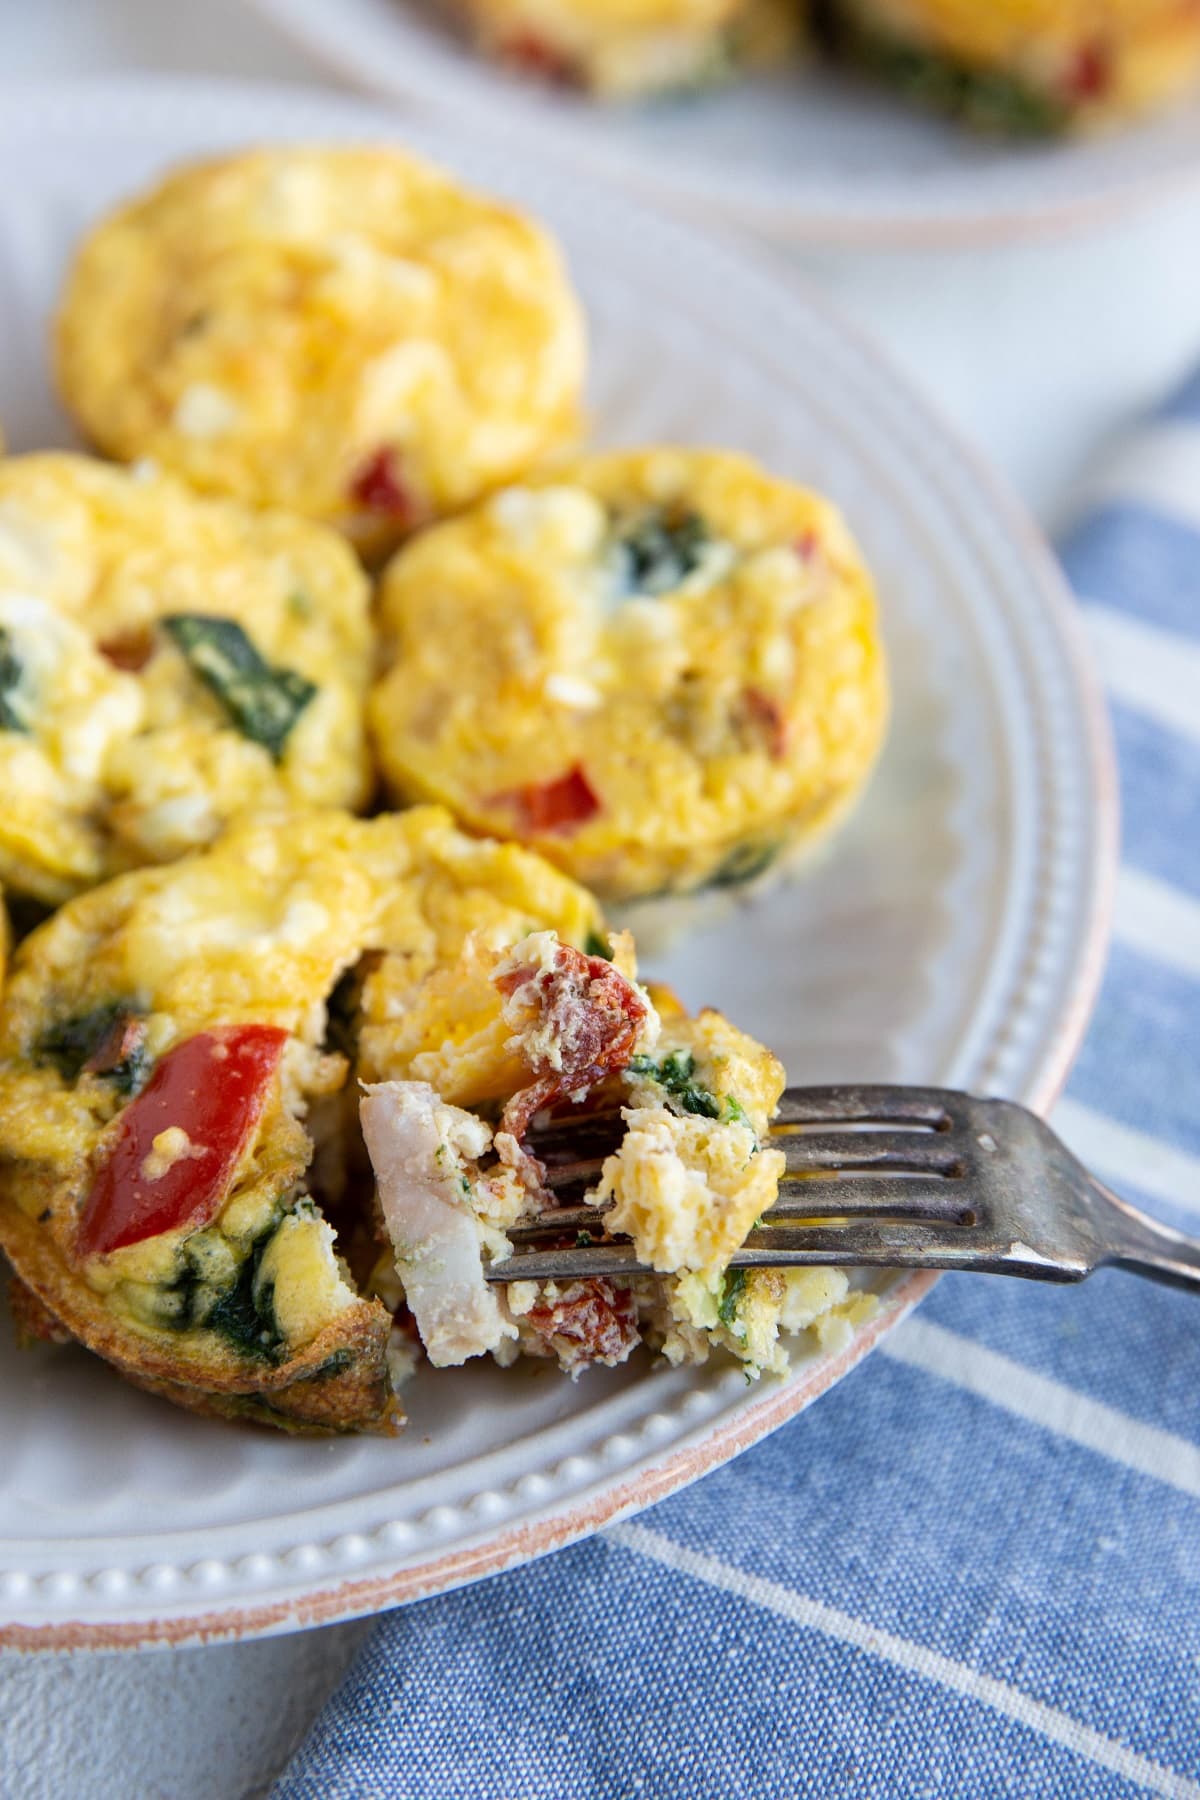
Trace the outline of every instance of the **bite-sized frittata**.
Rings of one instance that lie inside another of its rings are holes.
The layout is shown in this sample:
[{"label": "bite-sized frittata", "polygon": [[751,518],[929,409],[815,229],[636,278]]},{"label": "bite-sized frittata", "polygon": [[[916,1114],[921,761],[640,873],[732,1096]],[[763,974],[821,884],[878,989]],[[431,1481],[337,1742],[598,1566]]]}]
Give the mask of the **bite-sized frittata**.
[{"label": "bite-sized frittata", "polygon": [[319,1205],[334,1207],[349,1253],[371,1222],[351,1204],[354,1024],[360,993],[377,983],[371,1006],[384,1019],[441,966],[454,963],[466,941],[503,947],[541,925],[582,946],[600,923],[591,898],[539,859],[513,847],[466,838],[435,808],[363,821],[332,811],[239,821],[212,848],[167,867],[133,871],[70,902],[19,945],[0,1011],[0,1240],[25,1288],[21,1316],[33,1305],[134,1380],[201,1410],[249,1416],[299,1429],[390,1429],[398,1415],[387,1355],[393,1319],[378,1302],[361,1297]]},{"label": "bite-sized frittata", "polygon": [[188,166],[102,220],[83,242],[67,281],[57,324],[57,369],[63,397],[95,444],[121,459],[151,458],[205,491],[291,510],[339,527],[371,555],[532,465],[576,434],[584,369],[583,320],[557,248],[544,230],[520,212],[465,188],[438,169],[393,147],[276,147]]},{"label": "bite-sized frittata", "polygon": [[460,0],[460,5],[485,53],[513,67],[554,84],[585,89],[604,99],[619,101],[709,87],[733,78],[740,70],[780,60],[798,39],[801,8],[791,0]]},{"label": "bite-sized frittata", "polygon": [[971,4],[969,0],[821,0],[814,10],[820,30],[835,52],[848,56],[906,95],[985,130],[1022,135],[1044,135],[1118,121],[1167,102],[1200,80],[1200,8],[1191,0],[995,0],[990,4]]},{"label": "bite-sized frittata", "polygon": [[357,806],[372,786],[363,715],[371,652],[367,583],[350,549],[334,534],[302,520],[197,497],[170,477],[114,468],[78,455],[44,454],[0,460],[0,878],[10,890],[54,904],[129,866],[170,860],[212,839],[226,819],[248,807],[286,803]]},{"label": "bite-sized frittata", "polygon": [[871,578],[840,516],[829,503],[732,453],[664,448],[598,455],[537,482],[511,486],[403,548],[384,572],[379,601],[387,668],[371,698],[370,719],[380,764],[396,798],[439,800],[470,828],[525,841],[610,902],[747,882],[826,829],[858,795],[880,747],[887,714],[886,672]]},{"label": "bite-sized frittata", "polygon": [[[610,939],[606,956],[583,953],[547,929],[500,951],[469,938],[457,968],[434,971],[408,1013],[367,1001],[362,1030],[362,1124],[390,1244],[374,1278],[377,1291],[405,1304],[432,1364],[447,1367],[489,1352],[503,1364],[522,1354],[554,1358],[574,1375],[591,1363],[618,1364],[644,1341],[674,1361],[703,1361],[715,1345],[741,1359],[750,1374],[787,1368],[779,1333],[813,1326],[827,1341],[866,1315],[871,1298],[852,1294],[842,1271],[740,1271],[727,1266],[757,1221],[774,1203],[785,1158],[765,1137],[783,1087],[783,1070],[772,1055],[712,1010],[690,1019],[669,995],[652,996],[637,983],[632,940],[626,932]],[[511,1252],[508,1230],[519,1217],[535,1216],[551,1229],[564,1196],[560,1181],[598,1132],[612,1145],[596,1182],[571,1199],[601,1205],[607,1234],[628,1240],[654,1275],[503,1282],[487,1271]],[[557,1138],[558,1160],[530,1130],[540,1118]]]}]

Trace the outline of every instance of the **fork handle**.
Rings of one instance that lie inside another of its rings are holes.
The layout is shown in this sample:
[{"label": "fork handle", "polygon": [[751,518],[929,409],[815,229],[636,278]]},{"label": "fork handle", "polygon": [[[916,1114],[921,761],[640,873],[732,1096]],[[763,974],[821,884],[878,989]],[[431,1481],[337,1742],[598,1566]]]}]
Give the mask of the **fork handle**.
[{"label": "fork handle", "polygon": [[1200,1293],[1200,1243],[1149,1217],[1124,1201],[1093,1176],[1089,1179],[1101,1211],[1101,1221],[1107,1228],[1100,1263],[1119,1267],[1166,1284]]}]

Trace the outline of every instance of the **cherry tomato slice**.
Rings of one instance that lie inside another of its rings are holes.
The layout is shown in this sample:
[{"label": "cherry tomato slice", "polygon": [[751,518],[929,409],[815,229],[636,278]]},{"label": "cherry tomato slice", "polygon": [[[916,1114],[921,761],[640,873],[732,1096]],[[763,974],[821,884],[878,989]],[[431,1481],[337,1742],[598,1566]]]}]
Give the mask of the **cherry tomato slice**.
[{"label": "cherry tomato slice", "polygon": [[80,1256],[104,1254],[180,1227],[201,1228],[219,1212],[236,1164],[257,1129],[288,1033],[280,1028],[253,1024],[218,1028],[185,1040],[161,1059],[145,1088],[122,1113],[111,1151],[96,1172],[81,1218],[77,1242]]}]

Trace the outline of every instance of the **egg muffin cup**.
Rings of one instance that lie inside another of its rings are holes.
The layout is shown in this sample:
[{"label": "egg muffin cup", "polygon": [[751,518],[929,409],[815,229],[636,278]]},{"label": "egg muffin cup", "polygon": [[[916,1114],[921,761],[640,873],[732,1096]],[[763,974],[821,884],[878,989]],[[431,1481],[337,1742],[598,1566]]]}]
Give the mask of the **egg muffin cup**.
[{"label": "egg muffin cup", "polygon": [[462,10],[482,50],[493,59],[554,85],[582,88],[605,101],[627,101],[707,87],[732,79],[740,70],[781,61],[800,37],[800,9],[789,0],[619,0],[615,6],[611,0],[463,0]]},{"label": "egg muffin cup", "polygon": [[117,469],[80,456],[48,453],[0,460],[0,786],[0,878],[11,891],[53,905],[132,865],[168,861],[210,840],[236,811],[265,804],[361,805],[372,787],[363,716],[371,650],[367,583],[350,549],[334,534],[294,518],[199,498],[168,477]]},{"label": "egg muffin cup", "polygon": [[963,4],[961,0],[823,0],[814,8],[817,32],[832,50],[922,105],[956,117],[983,131],[1012,136],[1047,136],[1112,124],[1167,104],[1200,82],[1200,15],[1194,6],[1171,0],[1005,0],[986,6]]},{"label": "egg muffin cup", "polygon": [[[512,847],[466,839],[437,809],[363,822],[330,810],[240,821],[214,847],[168,867],[133,871],[69,903],[19,945],[0,1012],[0,1243],[19,1277],[18,1313],[31,1337],[69,1334],[139,1384],[194,1409],[307,1431],[395,1429],[401,1417],[389,1362],[396,1350],[391,1313],[362,1293],[349,1265],[371,1223],[356,1217],[345,1192],[344,1118],[353,1115],[354,1012],[366,970],[400,1004],[467,941],[508,944],[538,924],[584,944],[600,924],[592,899],[538,859]],[[337,1245],[323,1205],[346,1227]]]},{"label": "egg muffin cup", "polygon": [[122,461],[149,458],[205,492],[289,510],[339,528],[368,556],[381,553],[419,525],[460,507],[562,447],[577,430],[585,355],[582,317],[557,249],[547,234],[521,213],[470,191],[419,158],[381,146],[266,149],[188,166],[100,221],[80,247],[62,294],[56,334],[57,373],[64,400],[94,444]]},{"label": "egg muffin cup", "polygon": [[875,761],[887,718],[886,674],[871,579],[838,513],[820,497],[770,476],[746,458],[713,451],[654,449],[595,456],[540,482],[513,487],[418,539],[392,559],[380,586],[379,605],[387,665],[369,703],[369,719],[383,775],[397,801],[436,800],[471,828],[525,842],[610,903],[746,886],[819,837],[854,801]]}]

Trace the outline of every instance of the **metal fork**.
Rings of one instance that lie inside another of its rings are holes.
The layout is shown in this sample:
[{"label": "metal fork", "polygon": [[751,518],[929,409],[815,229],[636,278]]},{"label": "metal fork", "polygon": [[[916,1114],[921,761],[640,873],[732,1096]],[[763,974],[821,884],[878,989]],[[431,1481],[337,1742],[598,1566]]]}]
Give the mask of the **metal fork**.
[{"label": "metal fork", "polygon": [[[942,1089],[876,1086],[787,1089],[770,1137],[787,1159],[778,1199],[730,1260],[733,1268],[833,1265],[958,1269],[1060,1282],[1081,1281],[1101,1266],[1118,1266],[1160,1281],[1200,1291],[1200,1245],[1127,1205],[1089,1173],[1042,1120],[1018,1104]],[[582,1278],[650,1273],[627,1240],[606,1235],[604,1209],[577,1203],[598,1180],[603,1157],[620,1140],[621,1118],[615,1113],[555,1122],[530,1140],[558,1205],[509,1229],[515,1254],[485,1268],[490,1281]]]}]

